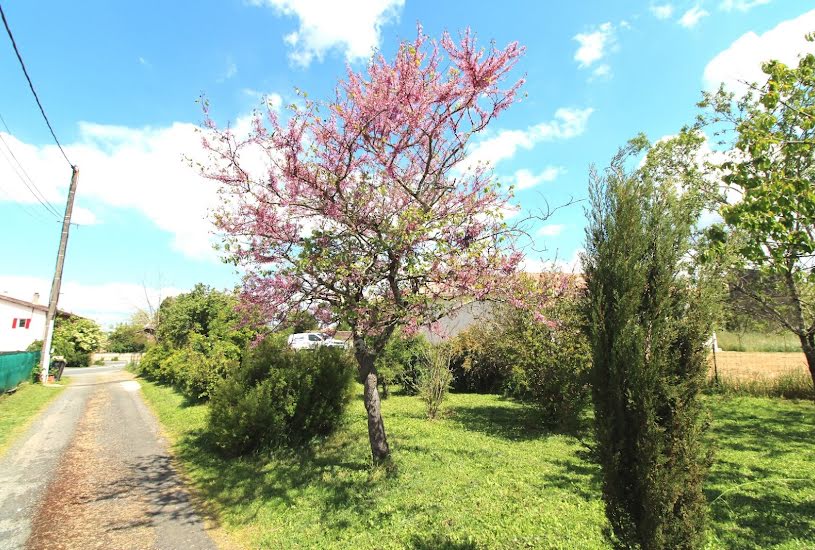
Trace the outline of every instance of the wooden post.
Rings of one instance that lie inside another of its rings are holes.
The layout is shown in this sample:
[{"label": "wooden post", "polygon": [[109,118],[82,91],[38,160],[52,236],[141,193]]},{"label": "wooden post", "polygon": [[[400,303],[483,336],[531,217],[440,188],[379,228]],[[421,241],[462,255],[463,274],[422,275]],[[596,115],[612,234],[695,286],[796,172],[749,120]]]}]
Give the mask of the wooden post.
[{"label": "wooden post", "polygon": [[56,315],[68,239],[71,219],[78,178],[78,170],[77,166],[72,166],[72,173],[64,217],[54,276],[51,291],[45,326],[41,356],[41,380],[43,384],[47,383],[50,364],[50,352],[53,336],[54,322]]}]

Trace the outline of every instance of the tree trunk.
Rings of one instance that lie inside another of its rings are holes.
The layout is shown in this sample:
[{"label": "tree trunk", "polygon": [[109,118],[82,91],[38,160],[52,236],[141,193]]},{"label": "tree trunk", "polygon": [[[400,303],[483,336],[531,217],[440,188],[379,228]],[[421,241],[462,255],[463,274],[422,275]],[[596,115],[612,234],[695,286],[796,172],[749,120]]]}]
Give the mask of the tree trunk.
[{"label": "tree trunk", "polygon": [[803,351],[807,360],[809,370],[813,383],[813,387],[815,390],[815,338],[808,335],[799,335],[799,337]]},{"label": "tree trunk", "polygon": [[390,452],[381,413],[381,407],[378,386],[377,374],[374,364],[374,357],[357,349],[356,357],[364,387],[364,402],[367,413],[369,438],[372,456],[374,463],[378,463],[388,458]]}]

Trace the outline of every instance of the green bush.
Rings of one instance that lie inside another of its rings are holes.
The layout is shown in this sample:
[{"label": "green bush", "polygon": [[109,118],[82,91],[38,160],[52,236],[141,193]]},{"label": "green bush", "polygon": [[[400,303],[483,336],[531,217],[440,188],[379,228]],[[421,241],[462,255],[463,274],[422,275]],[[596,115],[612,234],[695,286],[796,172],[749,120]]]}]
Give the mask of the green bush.
[{"label": "green bush", "polygon": [[588,342],[579,325],[575,300],[564,297],[547,311],[547,316],[558,321],[552,326],[536,321],[531,313],[513,308],[497,309],[491,321],[477,324],[453,340],[457,358],[454,362],[455,388],[460,391],[471,391],[499,393],[533,404],[538,408],[545,423],[555,425],[573,423],[589,401],[588,375],[590,367]]},{"label": "green bush", "polygon": [[409,395],[415,395],[418,391],[418,386],[422,359],[428,345],[424,337],[420,335],[407,337],[397,331],[390,339],[376,361],[379,382],[382,386],[382,397],[387,398],[389,394],[389,387],[395,384],[400,386],[403,392]]},{"label": "green bush", "polygon": [[452,359],[452,351],[449,344],[443,343],[427,347],[424,352],[422,369],[418,385],[420,395],[426,406],[427,415],[429,419],[435,419],[441,409],[444,399],[448,392],[452,381],[451,363]]},{"label": "green bush", "polygon": [[[708,274],[692,261],[693,232],[703,204],[698,190],[704,183],[696,168],[700,138],[695,133],[685,133],[653,146],[639,170],[627,172],[625,163],[638,161],[622,153],[603,174],[593,173],[586,251],[583,263],[587,292],[587,328],[592,354],[592,385],[598,458],[603,472],[603,496],[610,525],[621,547],[649,549],[702,548],[705,535],[706,499],[702,489],[710,459],[704,436],[707,416],[701,398],[708,366],[705,342],[711,333],[714,274]],[[627,152],[631,155],[642,152],[642,143]]]},{"label": "green bush", "polygon": [[507,333],[518,341],[506,350],[506,359],[511,365],[511,374],[507,382],[506,394],[532,404],[538,408],[545,424],[560,425],[574,424],[588,404],[590,397],[589,375],[591,363],[588,342],[577,321],[574,301],[564,300],[551,309],[550,314],[557,322],[552,326],[537,322],[528,314],[521,312],[514,313],[508,322]]},{"label": "green bush", "polygon": [[211,398],[208,423],[212,439],[225,455],[237,456],[262,448],[304,444],[315,436],[328,435],[339,425],[345,407],[351,396],[351,386],[356,369],[351,357],[343,350],[332,348],[321,348],[311,351],[294,352],[287,349],[283,338],[269,337],[257,347],[247,352],[240,366],[218,385]]},{"label": "green bush", "polygon": [[64,318],[58,317],[55,322],[52,344],[53,356],[65,356],[67,367],[88,367],[91,362],[91,354],[99,349],[102,343],[103,335],[100,327],[92,320],[76,317]]},{"label": "green bush", "polygon": [[142,326],[132,322],[119,324],[107,335],[107,351],[117,353],[143,352],[147,348],[148,340],[147,334]]},{"label": "green bush", "polygon": [[191,399],[208,399],[219,382],[232,370],[237,366],[240,360],[241,350],[231,341],[205,337],[197,334],[190,335],[189,345],[179,348],[172,348],[166,345],[158,345],[151,348],[144,355],[139,365],[141,374],[151,379],[174,386]]},{"label": "green bush", "polygon": [[208,399],[216,387],[240,362],[243,351],[256,333],[250,326],[242,326],[237,308],[238,301],[234,294],[214,290],[199,284],[190,292],[166,299],[160,306],[156,345],[150,347],[141,360],[139,371],[148,378],[174,386],[191,399]]}]

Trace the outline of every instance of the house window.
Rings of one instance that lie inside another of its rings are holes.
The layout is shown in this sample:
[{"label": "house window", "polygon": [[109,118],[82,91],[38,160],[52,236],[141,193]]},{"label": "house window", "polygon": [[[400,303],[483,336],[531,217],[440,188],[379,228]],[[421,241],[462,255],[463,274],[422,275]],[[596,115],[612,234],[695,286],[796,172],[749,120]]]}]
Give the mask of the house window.
[{"label": "house window", "polygon": [[29,329],[31,320],[30,318],[14,318],[12,324],[12,328],[20,328]]}]

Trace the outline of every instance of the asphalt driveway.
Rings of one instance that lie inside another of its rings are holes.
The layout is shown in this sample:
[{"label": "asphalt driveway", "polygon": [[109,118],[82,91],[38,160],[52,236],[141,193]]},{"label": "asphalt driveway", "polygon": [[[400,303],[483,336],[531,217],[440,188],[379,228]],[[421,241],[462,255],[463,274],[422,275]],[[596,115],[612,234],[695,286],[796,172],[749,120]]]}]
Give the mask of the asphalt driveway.
[{"label": "asphalt driveway", "polygon": [[0,549],[78,549],[82,548],[187,549],[210,549],[215,547],[203,522],[192,506],[189,495],[175,469],[167,446],[154,416],[143,402],[138,381],[119,364],[66,371],[72,382],[0,460]]}]

